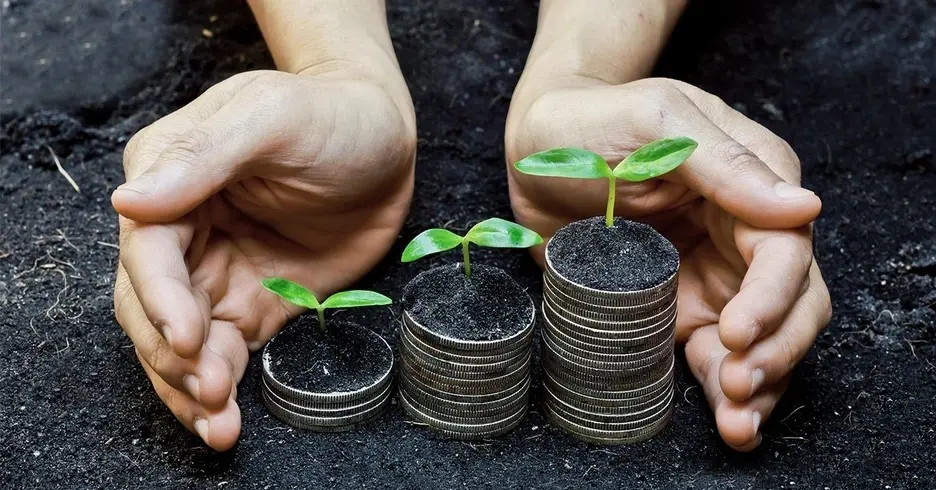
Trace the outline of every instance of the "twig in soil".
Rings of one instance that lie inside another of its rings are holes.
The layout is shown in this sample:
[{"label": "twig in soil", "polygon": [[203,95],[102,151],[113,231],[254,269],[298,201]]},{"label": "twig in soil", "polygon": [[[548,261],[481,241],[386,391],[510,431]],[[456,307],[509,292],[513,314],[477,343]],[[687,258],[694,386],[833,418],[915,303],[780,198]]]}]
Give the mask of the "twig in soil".
[{"label": "twig in soil", "polygon": [[113,248],[119,250],[119,246],[115,244],[101,241],[97,241],[96,243],[101,246]]},{"label": "twig in soil", "polygon": [[912,354],[915,359],[919,359],[918,358],[916,354],[915,349],[912,342],[910,340],[906,339],[904,339],[907,343],[909,346]]},{"label": "twig in soil", "polygon": [[779,422],[783,423],[790,418],[794,414],[801,409],[805,407],[805,405],[803,405],[796,408],[792,411],[783,419]]},{"label": "twig in soil", "polygon": [[56,354],[57,355],[62,353],[66,351],[70,348],[70,341],[68,337],[66,335],[66,345],[64,348],[60,349],[56,349],[55,355]]},{"label": "twig in soil", "polygon": [[64,272],[60,269],[55,269],[56,272],[60,273],[63,279],[64,286],[58,293],[56,296],[55,302],[46,310],[45,315],[50,321],[55,321],[52,311],[61,304],[61,295],[68,289],[67,278]]},{"label": "twig in soil", "polygon": [[0,259],[4,259],[10,256],[12,254],[8,253],[0,253]]},{"label": "twig in soil", "polygon": [[80,249],[71,242],[70,241],[61,229],[56,229],[57,234],[58,233],[57,237],[71,247],[80,253]]},{"label": "twig in soil", "polygon": [[[871,323],[873,324],[877,324],[877,323],[885,313],[889,315],[892,323],[897,323],[894,314],[889,310],[885,310],[887,309],[881,311],[877,318]],[[855,332],[858,333],[862,333],[860,332]]]},{"label": "twig in soil", "polygon": [[136,468],[141,469],[138,463],[133,460],[122,452],[118,451],[118,454],[129,461],[132,465],[138,467]]},{"label": "twig in soil", "polygon": [[583,478],[587,477],[588,473],[593,469],[596,468],[596,465],[591,465],[584,473],[582,477]]},{"label": "twig in soil", "polygon": [[50,153],[57,168],[60,174],[62,174],[74,189],[75,191],[80,193],[80,188],[74,180],[63,167],[60,162],[59,159],[50,146],[45,145]]},{"label": "twig in soil", "polygon": [[35,260],[33,265],[32,268],[31,268],[13,276],[13,279],[17,279],[28,273],[29,273],[35,270],[38,266],[39,262],[44,257],[40,257],[36,259]]},{"label": "twig in soil", "polygon": [[696,388],[696,386],[692,385],[694,386],[689,386],[684,392],[684,399],[688,404],[689,402],[687,395],[690,390],[694,388]]}]

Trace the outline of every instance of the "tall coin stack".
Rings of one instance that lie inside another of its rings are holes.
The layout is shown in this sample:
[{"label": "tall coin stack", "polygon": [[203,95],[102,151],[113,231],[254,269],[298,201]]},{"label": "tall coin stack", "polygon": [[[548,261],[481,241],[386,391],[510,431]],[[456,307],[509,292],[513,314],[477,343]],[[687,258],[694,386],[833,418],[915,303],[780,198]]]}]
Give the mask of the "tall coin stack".
[{"label": "tall coin stack", "polygon": [[403,408],[410,417],[429,426],[447,436],[459,439],[481,439],[501,435],[518,426],[528,410],[530,381],[531,349],[534,321],[530,319],[529,325],[510,337],[488,341],[473,341],[454,339],[434,332],[415,321],[408,312],[404,311],[400,345],[401,365],[399,387],[399,399]]},{"label": "tall coin stack", "polygon": [[577,284],[565,278],[553,267],[547,250],[544,277],[543,312],[544,320],[542,358],[544,369],[544,387],[543,408],[548,419],[574,436],[591,443],[620,444],[637,442],[650,438],[664,428],[671,416],[674,388],[674,346],[676,307],[677,273],[655,286],[637,291],[601,291]]}]

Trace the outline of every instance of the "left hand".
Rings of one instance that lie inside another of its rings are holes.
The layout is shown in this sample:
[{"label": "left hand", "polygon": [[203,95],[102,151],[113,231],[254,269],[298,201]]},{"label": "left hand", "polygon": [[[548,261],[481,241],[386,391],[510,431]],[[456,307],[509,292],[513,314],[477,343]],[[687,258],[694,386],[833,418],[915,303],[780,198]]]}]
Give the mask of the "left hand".
[{"label": "left hand", "polygon": [[[647,79],[616,85],[589,78],[545,89],[525,73],[508,116],[506,146],[512,207],[519,222],[548,238],[569,221],[603,214],[607,193],[606,182],[534,177],[517,173],[512,163],[534,152],[562,146],[580,147],[599,153],[610,162],[618,162],[639,146],[663,137],[688,136],[699,142],[699,148],[685,164],[661,179],[636,184],[619,181],[616,215],[649,223],[676,245],[682,258],[678,292],[677,340],[686,343],[686,354],[692,372],[703,387],[724,442],[740,451],[752,450],[761,442],[760,424],[769,417],[789,381],[791,370],[807,353],[821,329],[830,321],[830,296],[812,252],[812,223],[822,207],[818,196],[800,187],[800,162],[786,142],[714,96],[685,83],[663,79]],[[533,251],[536,259],[542,263],[543,246]]]}]

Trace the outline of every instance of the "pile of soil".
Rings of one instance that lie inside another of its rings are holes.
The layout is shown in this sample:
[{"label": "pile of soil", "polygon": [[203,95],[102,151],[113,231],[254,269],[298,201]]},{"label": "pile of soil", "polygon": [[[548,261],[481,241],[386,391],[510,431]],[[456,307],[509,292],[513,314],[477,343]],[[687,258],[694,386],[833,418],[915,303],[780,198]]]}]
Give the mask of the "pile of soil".
[{"label": "pile of soil", "polygon": [[[0,38],[0,380],[0,481],[10,488],[450,488],[526,488],[537,485],[559,488],[928,488],[936,478],[936,438],[932,417],[936,388],[936,208],[936,105],[933,92],[936,6],[931,0],[740,1],[695,2],[680,24],[655,74],[685,80],[713,93],[790,142],[802,160],[805,184],[823,198],[824,210],[816,225],[816,255],[832,292],[835,316],[792,379],[790,389],[765,426],[763,447],[750,455],[737,455],[721,444],[704,397],[684,363],[678,365],[675,413],[671,425],[652,441],[633,447],[597,448],[575,442],[532,410],[518,429],[495,441],[470,445],[435,438],[406,423],[398,409],[358,433],[314,434],[289,429],[268,414],[259,395],[259,356],[255,355],[238,390],[244,428],[236,449],[216,455],[183,429],[155,395],[113,313],[114,272],[117,267],[117,220],[107,196],[123,179],[120,152],[135,131],[193,99],[212,84],[241,71],[273,66],[244,2],[222,0],[112,1],[11,0],[2,2]],[[486,0],[388,1],[394,45],[417,107],[419,136],[415,199],[400,242],[361,285],[398,299],[418,268],[397,264],[406,241],[426,228],[445,226],[462,232],[486,216],[509,216],[502,132],[509,102],[533,38],[537,11],[535,2]],[[542,274],[525,254],[514,250],[475,250],[473,260],[503,269],[537,297]],[[355,321],[392,339],[395,326],[389,309],[380,308]],[[57,171],[45,145],[49,145],[82,188],[77,194]],[[417,267],[451,263],[451,256],[438,256]]]}]

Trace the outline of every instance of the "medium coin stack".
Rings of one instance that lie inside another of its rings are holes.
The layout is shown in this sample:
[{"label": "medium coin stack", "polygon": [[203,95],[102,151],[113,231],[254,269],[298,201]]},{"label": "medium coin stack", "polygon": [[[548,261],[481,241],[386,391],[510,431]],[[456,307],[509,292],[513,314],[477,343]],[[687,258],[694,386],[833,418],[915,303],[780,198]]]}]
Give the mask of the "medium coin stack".
[{"label": "medium coin stack", "polygon": [[544,320],[542,358],[544,369],[544,387],[543,408],[550,421],[579,439],[598,444],[620,444],[637,442],[650,438],[665,427],[671,415],[674,389],[674,348],[677,278],[675,273],[657,286],[637,291],[601,291],[572,282],[558,273],[551,263],[547,250],[544,277],[543,312]]},{"label": "medium coin stack", "polygon": [[[362,387],[359,383],[354,389],[335,389],[325,392],[303,390],[287,385],[284,379],[278,379],[281,374],[269,354],[275,346],[276,336],[264,349],[261,389],[264,404],[275,417],[294,427],[320,432],[338,432],[350,430],[379,418],[390,405],[393,391],[393,371],[392,350],[385,340],[373,331],[359,326],[342,325],[342,333],[348,336],[362,337],[366,340],[386,347],[388,360],[381,373]],[[321,365],[313,365],[308,370],[323,369]]]},{"label": "medium coin stack", "polygon": [[531,346],[534,324],[533,317],[526,327],[508,338],[486,341],[459,340],[436,333],[416,322],[408,312],[404,311],[401,333],[400,350],[401,361],[399,395],[400,404],[410,417],[429,426],[447,436],[459,439],[481,439],[501,435],[517,427],[528,411],[530,382]]}]

